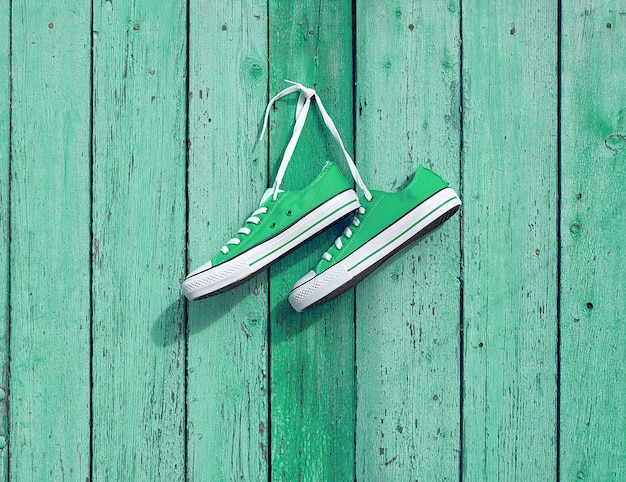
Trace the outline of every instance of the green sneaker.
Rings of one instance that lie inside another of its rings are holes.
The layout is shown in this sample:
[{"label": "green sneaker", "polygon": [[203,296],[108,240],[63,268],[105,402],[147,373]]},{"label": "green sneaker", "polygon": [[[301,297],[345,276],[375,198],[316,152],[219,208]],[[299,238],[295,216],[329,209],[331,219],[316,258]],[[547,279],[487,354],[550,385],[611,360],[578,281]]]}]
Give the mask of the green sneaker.
[{"label": "green sneaker", "polygon": [[281,182],[303,128],[312,98],[316,101],[326,125],[341,147],[353,177],[367,197],[371,197],[343,144],[334,124],[328,115],[315,91],[297,83],[281,92],[271,100],[266,110],[261,139],[266,129],[270,108],[280,97],[299,91],[294,130],[286,149],[273,186],[265,192],[257,208],[238,231],[212,259],[189,274],[182,284],[184,294],[190,300],[196,300],[220,293],[241,284],[315,235],[360,207],[357,195],[334,163],[327,161],[318,177],[307,187],[299,191],[286,192],[280,189]]},{"label": "green sneaker", "polygon": [[381,265],[394,254],[447,220],[459,209],[461,202],[457,195],[444,180],[430,170],[420,166],[408,186],[399,192],[391,193],[379,191],[371,191],[372,199],[362,201],[362,205],[352,223],[324,254],[316,267],[295,283],[289,295],[289,301],[293,308],[299,312],[322,303],[339,295],[354,286]]}]

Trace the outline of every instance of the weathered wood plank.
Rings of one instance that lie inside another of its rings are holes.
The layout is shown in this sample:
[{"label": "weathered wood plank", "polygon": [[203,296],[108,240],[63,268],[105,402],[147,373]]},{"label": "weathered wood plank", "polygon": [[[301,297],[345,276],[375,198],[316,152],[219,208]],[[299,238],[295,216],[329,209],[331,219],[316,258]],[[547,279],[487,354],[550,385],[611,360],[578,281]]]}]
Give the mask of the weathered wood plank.
[{"label": "weathered wood plank", "polygon": [[626,239],[624,206],[626,199],[623,188],[626,183],[626,107],[624,40],[626,31],[625,4],[607,0],[591,3],[590,1],[563,2],[562,18],[561,187],[561,283],[560,470],[561,480],[626,480],[626,406],[624,402],[626,383],[624,364],[626,357],[626,276]]},{"label": "weathered wood plank", "polygon": [[7,394],[9,383],[9,272],[9,169],[10,149],[9,142],[10,134],[9,130],[10,108],[10,64],[9,60],[10,38],[10,0],[1,0],[0,5],[0,114],[0,168],[0,338],[0,468],[0,480],[5,481],[8,477],[8,461],[9,457],[8,442],[8,399]]},{"label": "weathered wood plank", "polygon": [[86,1],[40,2],[36,7],[24,0],[14,0],[12,4],[12,46],[11,281],[11,300],[10,461],[11,480],[85,480],[89,478],[90,416],[90,73],[91,3]]},{"label": "weathered wood plank", "polygon": [[186,2],[158,3],[123,1],[98,1],[94,6],[94,81],[93,246],[93,477],[98,480],[183,480],[185,475],[185,373],[184,304],[180,299],[179,283],[185,272],[185,209],[186,41]]},{"label": "weathered wood plank", "polygon": [[[192,269],[208,261],[237,230],[256,207],[267,185],[267,143],[262,141],[254,150],[259,126],[267,100],[267,0],[211,2],[192,0],[190,7],[189,180],[189,253]],[[232,291],[189,305],[188,378],[188,471],[190,480],[268,480],[268,440],[267,345],[268,303],[267,276],[266,272]]]},{"label": "weathered wood plank", "polygon": [[[460,288],[459,215],[439,229],[391,260],[356,288],[357,427],[356,434],[356,472],[359,480],[455,480],[459,477],[460,422],[460,355],[459,350]],[[460,118],[459,5],[456,1],[434,5],[412,0],[405,0],[391,5],[365,1],[357,1],[356,69],[357,83],[356,151],[357,163],[369,188],[393,191],[402,187],[421,163],[443,176],[456,191],[459,187]]]},{"label": "weathered wood plank", "polygon": [[[341,231],[337,225],[270,268],[270,318],[271,476],[273,480],[352,480],[354,461],[354,373],[353,293],[348,294],[300,315],[290,307],[287,298],[293,283],[309,270]],[[307,0],[270,1],[269,10],[270,94],[286,87],[283,78],[316,88],[342,136],[348,150],[352,149],[353,119],[352,70],[352,14],[350,2],[327,2]],[[341,151],[325,128],[317,107],[312,105],[307,122],[284,181],[285,189],[300,189],[312,181],[326,160],[336,161],[349,176]],[[270,136],[270,176],[274,176],[293,127],[296,95],[286,100],[280,101],[272,117]]]},{"label": "weathered wood plank", "polygon": [[557,315],[556,311],[557,261],[557,2],[526,0],[495,5],[490,2],[463,3],[462,33],[463,37],[463,204],[462,239],[464,288],[463,477],[469,480],[553,480],[556,475],[556,377]]}]

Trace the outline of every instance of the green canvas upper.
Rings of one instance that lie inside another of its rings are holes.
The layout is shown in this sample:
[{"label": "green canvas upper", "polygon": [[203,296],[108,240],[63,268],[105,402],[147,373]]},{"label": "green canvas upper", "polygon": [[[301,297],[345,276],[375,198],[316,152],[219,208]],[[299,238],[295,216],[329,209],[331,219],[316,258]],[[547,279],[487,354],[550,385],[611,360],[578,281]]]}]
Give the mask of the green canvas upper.
[{"label": "green canvas upper", "polygon": [[365,213],[357,215],[360,222],[358,226],[349,226],[352,233],[350,238],[344,235],[341,236],[342,249],[337,248],[334,243],[326,252],[332,256],[330,261],[322,258],[314,269],[316,274],[320,274],[352,253],[435,193],[448,186],[446,182],[436,174],[423,166],[419,166],[416,171],[412,180],[403,190],[397,192],[371,191],[372,197],[370,201],[362,199],[361,206],[365,209]]},{"label": "green canvas upper", "polygon": [[[251,230],[249,235],[241,234],[234,236],[240,240],[240,245],[228,245],[228,253],[218,252],[211,260],[212,266],[216,266],[237,256],[278,234],[288,228],[304,216],[328,200],[341,193],[352,188],[334,162],[327,162],[316,179],[304,189],[297,191],[279,191],[276,201],[270,195],[260,203],[259,207],[264,207],[268,209],[267,213],[258,215],[260,220],[259,224],[248,223],[244,225]],[[358,209],[358,205],[355,201],[354,209]],[[256,260],[248,260],[252,263]]]}]

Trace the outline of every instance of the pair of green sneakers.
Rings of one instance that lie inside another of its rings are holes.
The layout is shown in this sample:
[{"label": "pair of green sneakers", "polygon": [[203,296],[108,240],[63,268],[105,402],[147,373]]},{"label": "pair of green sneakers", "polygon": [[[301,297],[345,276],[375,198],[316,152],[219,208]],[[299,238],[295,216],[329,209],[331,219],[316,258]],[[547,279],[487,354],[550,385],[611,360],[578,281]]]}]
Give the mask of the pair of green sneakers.
[{"label": "pair of green sneakers", "polygon": [[[354,286],[394,254],[448,219],[459,209],[461,202],[457,195],[442,178],[424,167],[418,167],[411,182],[400,192],[369,191],[363,182],[352,159],[346,150],[335,126],[316,92],[299,84],[294,83],[270,100],[266,110],[261,138],[265,132],[271,106],[280,98],[299,91],[294,130],[286,149],[273,186],[265,192],[258,207],[246,221],[244,225],[211,260],[189,274],[183,283],[183,291],[189,300],[200,299],[226,291],[244,282],[306,241],[351,213],[356,213],[351,223],[323,255],[315,267],[294,284],[289,296],[289,303],[299,312],[333,298]],[[310,185],[299,191],[282,191],[280,185],[304,125],[312,99],[316,101],[325,123],[340,146],[354,180],[363,192],[361,200],[334,163],[327,162],[319,175]]]}]

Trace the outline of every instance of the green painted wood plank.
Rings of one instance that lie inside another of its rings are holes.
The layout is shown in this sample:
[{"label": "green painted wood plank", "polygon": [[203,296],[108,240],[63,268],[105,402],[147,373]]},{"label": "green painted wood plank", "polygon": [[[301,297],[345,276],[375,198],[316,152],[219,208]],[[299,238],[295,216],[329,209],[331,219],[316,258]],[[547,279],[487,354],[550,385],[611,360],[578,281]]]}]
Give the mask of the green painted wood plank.
[{"label": "green painted wood plank", "polygon": [[462,235],[464,293],[463,477],[469,480],[553,480],[556,475],[556,357],[557,337],[556,289],[557,239],[557,2],[527,1],[494,5],[489,2],[463,3],[462,33],[463,37],[463,208]]},{"label": "green painted wood plank", "polygon": [[[300,315],[290,307],[287,298],[293,283],[314,266],[323,252],[342,231],[337,225],[270,268],[270,350],[271,460],[272,480],[352,480],[354,461],[354,407],[354,354],[353,293],[348,294]],[[353,131],[352,58],[352,14],[350,2],[332,2],[295,0],[287,2],[271,1],[269,5],[270,94],[274,94],[287,86],[282,79],[293,80],[316,88],[343,138],[347,149],[351,152]],[[340,149],[325,128],[317,107],[313,105],[284,181],[285,189],[299,189],[312,181],[326,160],[334,160],[342,167],[347,179],[351,179]],[[296,95],[280,102],[272,115],[270,137],[270,178],[274,176],[293,128]]]},{"label": "green painted wood plank", "polygon": [[625,195],[623,190],[626,180],[626,93],[623,87],[626,76],[626,60],[623,55],[626,21],[624,5],[614,1],[604,0],[592,3],[580,1],[563,3],[561,71],[562,75],[561,130],[561,306],[560,447],[560,480],[587,480],[591,481],[626,480],[626,408],[623,399],[626,388],[624,365],[626,358],[626,297],[626,266]]},{"label": "green painted wood plank", "polygon": [[[267,185],[267,145],[264,141],[254,149],[267,98],[267,0],[212,2],[193,0],[190,5],[189,190],[189,253],[192,269],[206,262],[237,230],[256,207]],[[267,328],[268,310],[267,271],[236,289],[206,300],[189,304],[188,381],[188,471],[190,480],[267,480],[268,458]]]},{"label": "green painted wood plank", "polygon": [[10,472],[11,480],[85,480],[89,477],[90,415],[90,72],[91,4],[85,1],[40,2],[36,6],[23,0],[12,2],[12,45],[11,282]]},{"label": "green painted wood plank", "polygon": [[[357,380],[356,474],[359,480],[457,480],[459,475],[460,423],[460,355],[459,351],[460,287],[459,216],[455,216],[442,227],[391,260],[356,288],[356,350]],[[392,4],[357,1],[356,34],[357,117],[356,161],[369,188],[393,191],[403,187],[420,163],[443,176],[456,191],[459,187],[460,103],[459,5],[456,1],[433,5],[413,0],[406,0]]]},{"label": "green painted wood plank", "polygon": [[10,64],[9,60],[10,38],[10,0],[0,1],[0,112],[7,114],[0,116],[0,331],[1,335],[0,346],[0,448],[0,480],[7,480],[8,476],[8,399],[7,394],[9,382],[9,249],[9,159],[10,148],[9,144],[10,94]]},{"label": "green painted wood plank", "polygon": [[184,304],[180,298],[179,283],[185,272],[185,242],[186,8],[185,3],[137,3],[133,1],[101,1],[94,5],[94,81],[93,250],[93,477],[98,480],[183,480],[185,475],[185,373]]}]

